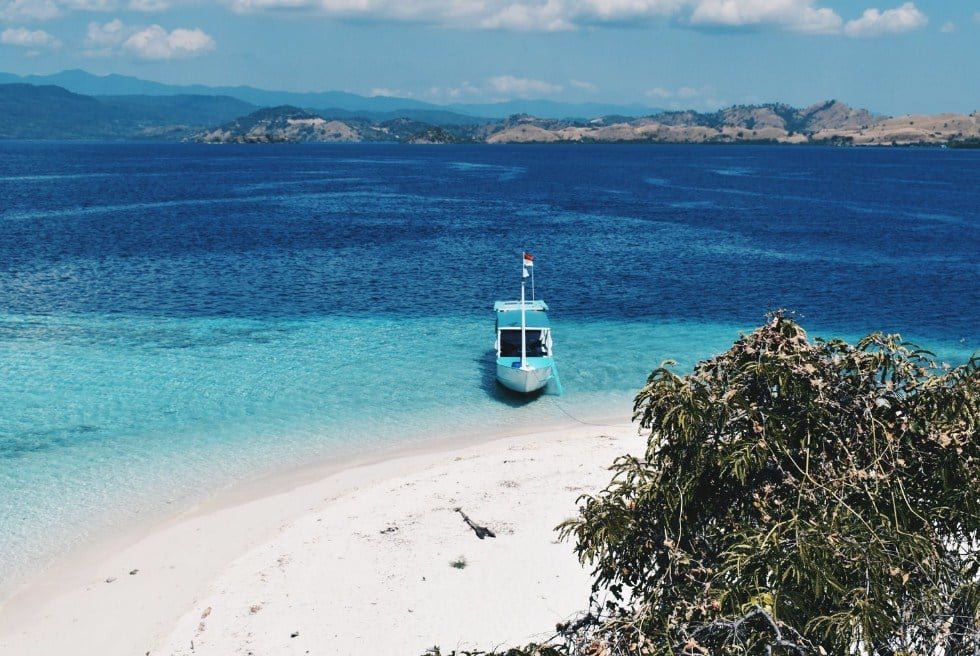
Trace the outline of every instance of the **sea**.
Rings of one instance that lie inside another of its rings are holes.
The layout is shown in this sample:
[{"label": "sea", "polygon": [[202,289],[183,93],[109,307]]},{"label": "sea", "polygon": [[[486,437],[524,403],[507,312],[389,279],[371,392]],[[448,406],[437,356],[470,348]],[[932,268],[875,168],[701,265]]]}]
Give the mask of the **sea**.
[{"label": "sea", "polygon": [[[872,331],[896,332],[954,364],[980,350],[980,150],[740,146],[518,145],[507,146],[295,145],[212,146],[170,143],[0,142],[0,600],[56,558],[144,517],[192,505],[220,491],[278,471],[441,437],[518,433],[552,425],[630,418],[633,398],[652,369],[672,358],[679,374],[728,346],[779,308],[792,314],[812,336],[858,338]],[[523,251],[534,254],[534,295],[549,304],[563,395],[514,396],[494,383],[492,302],[519,298]]]}]

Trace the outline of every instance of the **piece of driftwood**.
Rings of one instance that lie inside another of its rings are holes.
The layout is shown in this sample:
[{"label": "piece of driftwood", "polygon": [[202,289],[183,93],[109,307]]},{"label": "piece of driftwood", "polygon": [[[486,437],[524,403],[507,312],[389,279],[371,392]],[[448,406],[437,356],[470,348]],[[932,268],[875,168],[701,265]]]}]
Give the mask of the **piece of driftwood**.
[{"label": "piece of driftwood", "polygon": [[475,523],[463,512],[461,508],[458,507],[454,509],[462,516],[464,521],[474,532],[478,538],[482,540],[486,537],[496,538],[496,535],[492,530],[484,526],[481,526]]}]

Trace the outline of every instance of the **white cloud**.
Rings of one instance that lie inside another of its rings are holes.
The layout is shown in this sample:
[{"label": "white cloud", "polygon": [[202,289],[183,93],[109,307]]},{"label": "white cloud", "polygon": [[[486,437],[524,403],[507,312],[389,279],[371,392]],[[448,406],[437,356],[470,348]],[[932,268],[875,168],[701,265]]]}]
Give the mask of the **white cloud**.
[{"label": "white cloud", "polygon": [[484,91],[479,87],[467,81],[463,81],[459,86],[453,87],[444,87],[434,86],[428,89],[425,95],[431,99],[456,102],[475,98],[483,95]]},{"label": "white cloud", "polygon": [[129,0],[128,7],[130,10],[147,13],[164,11],[170,7],[170,2],[167,0]]},{"label": "white cloud", "polygon": [[[912,1],[889,10],[867,9],[861,17],[846,23],[836,10],[825,5],[829,0],[384,0],[221,0],[236,12],[304,12],[338,20],[414,22],[453,28],[551,32],[606,26],[647,24],[662,20],[697,29],[772,29],[811,34],[842,34],[861,36],[901,32],[923,26],[928,20]],[[131,0],[149,2],[162,0]]]},{"label": "white cloud", "polygon": [[84,44],[86,48],[82,54],[92,57],[105,57],[128,53],[144,59],[167,59],[196,56],[214,49],[215,43],[211,36],[199,29],[178,28],[168,32],[165,28],[155,24],[148,27],[129,25],[117,18],[106,23],[90,22],[87,28]]},{"label": "white cloud", "polygon": [[25,20],[45,20],[57,17],[62,13],[57,3],[52,0],[0,0],[0,19],[8,21]]},{"label": "white cloud", "polygon": [[564,4],[558,0],[549,0],[543,5],[515,3],[508,5],[481,18],[478,22],[478,26],[487,29],[497,29],[519,31],[546,31],[551,32],[573,30],[575,26],[565,10]]},{"label": "white cloud", "polygon": [[0,32],[0,44],[17,46],[31,49],[33,51],[38,51],[48,49],[56,49],[61,46],[61,42],[54,36],[47,32],[42,30],[31,30],[22,27],[18,28],[8,28]]},{"label": "white cloud", "polygon": [[59,0],[59,4],[66,10],[72,10],[92,12],[110,12],[118,9],[118,4],[116,0]]},{"label": "white cloud", "polygon": [[375,97],[388,97],[407,98],[413,96],[412,92],[381,87],[379,88],[373,88],[370,93],[370,96]]},{"label": "white cloud", "polygon": [[657,86],[646,91],[645,95],[654,99],[659,104],[669,109],[678,110],[694,109],[703,110],[714,110],[726,104],[725,102],[717,98],[713,88],[709,86],[698,87],[684,86],[674,89]]},{"label": "white cloud", "polygon": [[117,48],[131,35],[140,28],[125,25],[118,18],[105,23],[93,22],[88,24],[84,41],[85,49],[81,52],[85,57],[108,57],[118,52]]},{"label": "white cloud", "polygon": [[553,96],[563,91],[562,85],[532,78],[509,75],[490,76],[481,82],[475,83],[465,81],[456,86],[433,86],[420,95],[437,102],[493,102],[517,98],[530,99]]},{"label": "white cloud", "polygon": [[920,28],[926,25],[928,21],[927,16],[918,9],[913,2],[907,2],[900,7],[883,11],[873,8],[865,10],[861,18],[850,21],[844,26],[844,32],[849,36],[859,38],[871,38],[889,34],[894,34],[906,32]]},{"label": "white cloud", "polygon": [[690,17],[690,23],[700,26],[742,27],[747,26],[779,26],[790,30],[811,33],[835,33],[839,31],[842,23],[841,17],[832,9],[815,7],[813,0],[702,0],[696,2]]},{"label": "white cloud", "polygon": [[418,2],[399,0],[224,0],[237,12],[276,11],[292,12],[307,11],[338,19],[349,19],[419,22],[451,27],[553,32],[599,25],[626,25],[669,19],[698,28],[722,26],[730,28],[768,26],[797,31],[820,33],[840,31],[842,20],[833,10],[816,6],[819,0],[425,0]]},{"label": "white cloud", "polygon": [[[349,15],[361,13],[367,13],[388,3],[384,1],[374,0],[229,0],[232,9],[238,12],[248,12],[270,10],[287,10],[310,9],[322,11],[323,13],[337,15]],[[412,7],[406,7],[410,12]],[[404,3],[408,5],[412,3]]]},{"label": "white cloud", "polygon": [[698,88],[687,86],[683,86],[673,90],[662,87],[654,87],[645,92],[647,96],[665,99],[677,98],[686,99],[701,97],[711,93],[710,87],[704,87]]},{"label": "white cloud", "polygon": [[940,28],[940,32],[945,33],[955,33],[958,29],[957,25],[951,21],[946,21]]},{"label": "white cloud", "polygon": [[639,19],[671,16],[682,10],[687,6],[702,1],[682,0],[582,0],[580,4],[584,15],[593,16],[596,20],[610,22],[618,22]]},{"label": "white cloud", "polygon": [[535,79],[519,77],[509,75],[493,76],[487,80],[487,86],[489,91],[509,97],[525,98],[552,95],[562,91],[562,86]]},{"label": "white cloud", "polygon": [[120,19],[115,19],[106,23],[90,22],[88,25],[85,40],[85,46],[92,48],[100,48],[111,47],[120,44],[134,30],[125,26]]},{"label": "white cloud", "polygon": [[178,28],[169,32],[159,25],[152,25],[133,34],[122,45],[123,49],[143,59],[159,60],[198,56],[215,48],[215,43],[211,36],[199,29],[190,29]]},{"label": "white cloud", "polygon": [[47,20],[60,17],[71,12],[112,12],[127,8],[132,11],[145,12],[161,11],[170,7],[170,0],[0,0],[0,20]]},{"label": "white cloud", "polygon": [[590,93],[594,93],[598,91],[598,87],[594,84],[589,82],[573,79],[569,81],[569,85],[574,88],[582,90]]},{"label": "white cloud", "polygon": [[672,17],[703,0],[445,0],[445,4],[455,7],[454,20],[470,20],[476,16],[478,27],[493,29],[505,29],[525,31],[562,31],[603,24],[634,24]]}]

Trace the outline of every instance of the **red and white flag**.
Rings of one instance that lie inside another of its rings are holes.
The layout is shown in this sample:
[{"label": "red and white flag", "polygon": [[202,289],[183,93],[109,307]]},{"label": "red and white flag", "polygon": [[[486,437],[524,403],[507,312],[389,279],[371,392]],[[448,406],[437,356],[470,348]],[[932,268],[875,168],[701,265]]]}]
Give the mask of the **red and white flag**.
[{"label": "red and white flag", "polygon": [[525,267],[533,266],[533,255],[524,251],[523,256],[523,263]]}]

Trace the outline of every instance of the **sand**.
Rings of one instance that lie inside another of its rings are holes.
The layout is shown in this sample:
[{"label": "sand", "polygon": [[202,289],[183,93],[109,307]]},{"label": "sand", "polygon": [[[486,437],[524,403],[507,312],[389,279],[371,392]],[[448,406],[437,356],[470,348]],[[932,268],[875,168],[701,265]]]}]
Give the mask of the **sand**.
[{"label": "sand", "polygon": [[[529,434],[495,438],[468,445],[444,441],[300,473],[245,486],[138,533],[120,536],[63,560],[0,607],[0,652],[6,656],[113,655],[421,654],[429,647],[490,649],[550,637],[556,623],[587,607],[590,573],[577,562],[571,544],[559,542],[553,526],[575,515],[578,495],[599,490],[611,478],[607,468],[618,454],[640,452],[644,445],[631,424],[613,422],[567,425]],[[456,509],[497,535],[480,540]]]}]

